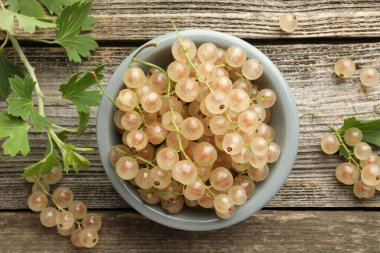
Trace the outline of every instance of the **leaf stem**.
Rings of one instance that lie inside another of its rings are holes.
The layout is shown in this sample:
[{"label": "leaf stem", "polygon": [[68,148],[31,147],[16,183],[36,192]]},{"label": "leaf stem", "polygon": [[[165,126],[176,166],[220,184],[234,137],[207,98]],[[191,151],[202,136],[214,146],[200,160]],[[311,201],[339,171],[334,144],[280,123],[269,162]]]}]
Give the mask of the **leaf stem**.
[{"label": "leaf stem", "polygon": [[5,10],[5,7],[2,1],[3,0],[0,0],[0,8],[4,10]]},{"label": "leaf stem", "polygon": [[339,129],[338,129],[331,124],[329,127],[332,131],[333,130],[339,141],[341,146],[344,148],[348,155],[348,161],[352,163],[361,170],[361,166],[360,165],[355,159],[352,155],[353,154],[351,150],[347,147],[342,138],[339,132]]},{"label": "leaf stem", "polygon": [[16,37],[19,39],[21,39],[33,41],[44,43],[49,44],[55,44],[54,41],[50,41],[42,39],[35,38],[33,37],[23,36],[17,35]]},{"label": "leaf stem", "polygon": [[1,51],[7,43],[8,41],[8,33],[5,33],[5,35],[4,42],[1,44],[0,49]]},{"label": "leaf stem", "polygon": [[35,83],[35,90],[37,94],[38,110],[39,114],[44,117],[45,116],[44,107],[43,94],[41,90],[37,79],[35,73],[34,69],[30,64],[21,47],[17,40],[13,35],[8,33],[7,31],[9,38],[10,39],[12,43],[14,48],[19,56],[20,59],[22,63],[23,63],[32,79]]},{"label": "leaf stem", "polygon": [[52,126],[58,129],[73,133],[76,133],[76,130],[74,129],[67,128],[54,124],[52,124]]},{"label": "leaf stem", "polygon": [[63,100],[63,98],[59,96],[45,96],[42,98],[49,100]]},{"label": "leaf stem", "polygon": [[50,129],[49,127],[47,131],[49,135],[53,140],[61,151],[62,156],[64,156],[65,153],[66,155],[66,151],[64,145],[64,144],[61,140],[51,128]]},{"label": "leaf stem", "polygon": [[101,84],[95,72],[93,71],[90,72],[91,75],[94,79],[97,85],[104,95],[106,95],[106,96],[117,109],[117,106],[113,99],[110,97]]}]

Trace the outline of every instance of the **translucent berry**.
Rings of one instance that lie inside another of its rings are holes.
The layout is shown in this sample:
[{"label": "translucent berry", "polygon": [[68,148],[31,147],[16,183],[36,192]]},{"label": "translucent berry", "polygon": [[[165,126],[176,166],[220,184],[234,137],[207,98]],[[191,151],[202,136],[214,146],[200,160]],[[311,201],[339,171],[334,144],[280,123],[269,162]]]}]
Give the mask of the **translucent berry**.
[{"label": "translucent berry", "polygon": [[242,67],[242,73],[244,76],[245,77],[250,80],[255,80],[259,78],[263,73],[263,67],[259,61],[255,59],[250,59],[246,61],[245,61]]},{"label": "translucent berry", "polygon": [[56,202],[58,204],[63,208],[67,208],[73,201],[73,193],[70,188],[66,187],[59,187],[53,192],[52,196]]},{"label": "translucent berry", "polygon": [[42,209],[41,213],[40,214],[40,220],[43,226],[48,227],[52,227],[56,226],[56,217],[58,213],[58,212],[55,208],[49,207]]},{"label": "translucent berry", "polygon": [[321,140],[321,147],[323,152],[327,154],[332,154],[336,153],[339,149],[340,145],[338,138],[335,135],[331,134],[324,134]]},{"label": "translucent berry", "polygon": [[372,152],[372,150],[370,146],[365,142],[360,142],[356,144],[354,148],[354,155],[360,160],[366,160],[371,156]]},{"label": "translucent berry", "polygon": [[350,128],[348,129],[347,129],[344,135],[344,140],[346,144],[350,146],[354,146],[358,143],[362,141],[363,137],[363,134],[361,130],[357,128]]},{"label": "translucent berry", "polygon": [[73,213],[63,210],[65,211],[62,211],[56,215],[56,223],[59,228],[64,230],[73,227],[75,220]]},{"label": "translucent berry", "polygon": [[246,54],[242,48],[238,46],[231,46],[226,50],[225,55],[224,53],[226,63],[230,66],[234,68],[239,67],[241,67],[246,60]]},{"label": "translucent berry", "polygon": [[233,177],[230,171],[227,169],[223,167],[218,167],[211,172],[210,179],[210,183],[213,188],[219,191],[227,191],[233,184]]},{"label": "translucent berry", "polygon": [[351,59],[347,58],[342,58],[344,59],[339,59],[335,64],[334,69],[335,73],[340,77],[345,78],[352,77],[356,69],[355,64]]},{"label": "translucent berry", "polygon": [[94,213],[88,213],[88,214],[84,216],[82,220],[82,224],[83,228],[88,228],[96,230],[94,231],[98,231],[100,230],[102,225],[102,221],[99,215]]},{"label": "translucent berry", "polygon": [[141,68],[137,67],[131,67],[127,69],[123,76],[123,80],[125,85],[129,88],[138,88],[142,86],[147,83],[147,78],[145,74]]},{"label": "translucent berry", "polygon": [[283,14],[279,19],[279,24],[281,29],[286,32],[289,33],[291,33],[295,31],[297,27],[298,23],[298,21],[296,15],[292,13],[286,13],[288,14]]},{"label": "translucent berry", "polygon": [[363,86],[371,87],[378,83],[380,76],[378,72],[375,68],[371,67],[366,67],[360,71],[360,80]]}]

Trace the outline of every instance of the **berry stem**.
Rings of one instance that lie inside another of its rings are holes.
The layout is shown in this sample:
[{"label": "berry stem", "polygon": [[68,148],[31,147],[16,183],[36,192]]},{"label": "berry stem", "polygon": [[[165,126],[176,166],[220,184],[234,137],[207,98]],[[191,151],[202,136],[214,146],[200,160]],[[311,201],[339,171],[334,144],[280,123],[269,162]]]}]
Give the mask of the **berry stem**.
[{"label": "berry stem", "polygon": [[196,75],[201,82],[205,84],[209,89],[211,93],[213,90],[205,77],[200,73],[198,69],[195,65],[191,60],[189,56],[188,51],[184,46],[183,42],[182,37],[176,27],[176,26],[172,20],[171,23],[176,32],[179,43],[182,49],[185,54],[187,63],[193,68],[196,73]]},{"label": "berry stem", "polygon": [[329,125],[329,128],[334,131],[334,132],[338,139],[340,143],[340,147],[341,146],[344,148],[348,155],[348,161],[352,163],[361,170],[362,169],[360,165],[353,156],[353,154],[351,150],[347,147],[342,138],[339,132],[339,129],[333,126],[334,125]]},{"label": "berry stem", "polygon": [[114,148],[119,152],[126,155],[130,155],[130,156],[134,157],[134,158],[144,162],[147,164],[151,165],[152,166],[158,166],[151,161],[147,160],[146,159],[141,157],[137,155],[128,153],[123,150],[118,148],[119,147],[114,146],[113,148]]},{"label": "berry stem", "polygon": [[211,186],[207,186],[204,182],[200,180],[200,179],[197,175],[197,177],[203,184],[205,187],[206,191],[210,194],[213,199],[214,197],[215,199],[216,195],[211,189]]},{"label": "berry stem", "polygon": [[226,114],[226,116],[228,123],[232,125],[233,131],[235,134],[236,132],[236,130],[233,122],[231,118]]},{"label": "berry stem", "polygon": [[165,70],[160,67],[159,66],[149,62],[147,62],[136,57],[133,57],[132,60],[132,62],[137,62],[144,65],[160,70],[167,78],[169,84],[170,80],[170,79],[167,74]]},{"label": "berry stem", "polygon": [[93,78],[94,78],[95,82],[104,95],[106,95],[106,96],[109,100],[115,107],[116,109],[117,107],[117,106],[113,99],[110,97],[101,84],[95,72],[93,71],[90,72],[90,73]]},{"label": "berry stem", "polygon": [[129,64],[129,68],[132,67],[133,63],[135,62],[134,59],[135,57],[136,59],[138,55],[145,49],[151,47],[156,47],[157,45],[157,43],[151,43],[144,45],[133,55],[132,60]]},{"label": "berry stem", "polygon": [[315,113],[313,112],[308,112],[304,113],[300,115],[299,114],[299,119],[304,118],[302,117],[311,116],[313,119],[315,117]]},{"label": "berry stem", "polygon": [[141,157],[136,155],[131,155],[136,159],[142,161],[147,164],[154,167],[154,166],[158,166],[156,165],[150,161],[145,159]]},{"label": "berry stem", "polygon": [[65,209],[60,206],[56,201],[52,195],[47,191],[41,183],[39,178],[36,176],[34,176],[35,181],[39,186],[45,195],[49,197],[53,203],[60,212],[64,211]]},{"label": "berry stem", "polygon": [[138,103],[136,107],[138,111],[139,112],[142,119],[143,124],[146,125],[147,125],[145,119],[144,115],[140,107],[140,103]]},{"label": "berry stem", "polygon": [[233,71],[238,77],[243,79],[248,80],[248,79],[243,76],[245,75],[243,75],[237,71],[237,70],[226,64],[219,64],[221,65],[217,65],[217,67],[224,67],[231,71]]},{"label": "berry stem", "polygon": [[258,96],[249,100],[251,101],[251,104],[254,104],[252,103],[258,99],[262,99],[269,98],[268,96],[262,95],[263,96]]},{"label": "berry stem", "polygon": [[171,192],[158,190],[148,189],[138,189],[137,191],[145,193],[156,193],[169,194],[167,195],[172,194],[178,196],[184,195],[182,193],[178,192]]},{"label": "berry stem", "polygon": [[79,230],[81,230],[82,229],[81,222],[75,219],[75,223],[77,224]]}]

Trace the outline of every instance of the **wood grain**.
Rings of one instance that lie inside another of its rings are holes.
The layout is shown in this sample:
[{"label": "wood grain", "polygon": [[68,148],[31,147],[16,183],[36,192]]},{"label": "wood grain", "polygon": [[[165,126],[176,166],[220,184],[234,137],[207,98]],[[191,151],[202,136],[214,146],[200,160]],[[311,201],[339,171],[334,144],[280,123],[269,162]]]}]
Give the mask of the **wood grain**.
[{"label": "wood grain", "polygon": [[[125,1],[115,0],[98,0],[93,2],[93,13],[97,19],[94,34],[98,40],[133,40],[150,39],[162,34],[173,31],[169,22],[172,19],[181,29],[190,28],[205,28],[230,33],[239,37],[255,39],[288,38],[318,38],[371,37],[380,37],[379,25],[380,21],[380,2],[369,0],[322,1],[316,0],[305,1],[299,0],[284,1],[278,0],[262,0],[258,1],[244,0],[211,0],[206,3],[200,0],[194,1],[172,0],[168,1],[152,0],[129,0]],[[281,13],[295,12],[299,21],[299,27],[293,34],[282,33],[277,22]],[[46,38],[52,38],[53,34],[49,29],[39,34]]]},{"label": "wood grain", "polygon": [[[327,125],[332,123],[337,125],[341,124],[344,117],[355,115],[362,119],[379,117],[380,111],[380,85],[366,90],[362,88],[357,77],[344,80],[336,78],[331,67],[337,59],[344,56],[351,56],[359,68],[368,65],[373,65],[379,68],[380,43],[370,43],[366,44],[352,44],[330,45],[326,44],[312,45],[262,45],[258,47],[278,66],[288,81],[295,97],[300,114],[308,112],[315,112],[315,117],[306,116],[301,118],[301,134],[299,152],[291,174],[284,186],[274,199],[269,203],[268,207],[364,207],[373,208],[380,207],[380,193],[373,200],[359,201],[353,197],[351,187],[342,185],[335,180],[334,171],[336,164],[342,161],[338,156],[326,156],[320,150],[319,143],[321,135],[329,131]],[[58,85],[66,79],[70,73],[102,63],[108,64],[105,73],[105,80],[108,80],[113,71],[133,48],[127,47],[101,47],[89,60],[80,65],[65,62],[66,58],[62,50],[58,48],[25,48],[26,53],[32,65],[36,67],[37,75],[43,88],[48,96],[58,95],[57,90]],[[66,176],[62,183],[71,187],[78,198],[84,201],[94,208],[123,208],[127,206],[114,190],[103,170],[96,151],[88,155],[92,163],[91,169],[82,172],[78,175],[70,174]],[[19,178],[21,168],[39,160],[45,148],[44,137],[37,134],[32,134],[30,140],[32,153],[26,158],[19,157],[6,162],[0,162],[0,209],[21,209],[26,208],[26,199],[31,190],[28,184]],[[47,101],[46,115],[54,121],[68,127],[75,127],[76,121],[76,112],[72,106],[68,106],[63,102]],[[96,112],[94,109],[87,133],[81,137],[73,137],[69,140],[77,145],[96,148],[95,129],[95,120]],[[0,101],[0,109],[5,110],[5,103]]]},{"label": "wood grain", "polygon": [[161,253],[194,252],[223,252],[306,252],[321,253],[338,252],[373,253],[378,252],[380,243],[379,231],[380,223],[380,212],[313,212],[263,211],[241,223],[222,230],[203,232],[191,232],[174,230],[155,223],[135,213],[108,211],[97,212],[102,216],[103,222],[99,243],[92,251],[74,248],[67,238],[62,237],[52,228],[45,228],[41,225],[37,214],[29,212],[6,212],[0,213],[0,237],[1,253],[13,253],[24,252],[27,246],[27,252],[120,252],[146,253],[155,252]]}]

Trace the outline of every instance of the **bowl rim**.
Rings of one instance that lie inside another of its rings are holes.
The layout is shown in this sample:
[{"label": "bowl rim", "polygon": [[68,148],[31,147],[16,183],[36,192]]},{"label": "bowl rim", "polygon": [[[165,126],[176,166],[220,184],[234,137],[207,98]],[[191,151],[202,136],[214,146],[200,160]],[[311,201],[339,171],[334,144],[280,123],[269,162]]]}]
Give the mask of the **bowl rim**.
[{"label": "bowl rim", "polygon": [[[206,222],[181,219],[173,215],[157,211],[149,205],[137,200],[136,198],[130,198],[129,193],[132,197],[136,197],[125,186],[115,172],[112,172],[108,160],[108,150],[103,150],[103,145],[104,133],[106,126],[101,116],[109,106],[113,106],[103,94],[98,110],[96,131],[99,154],[105,171],[112,184],[121,197],[132,207],[137,211],[146,217],[160,224],[176,229],[192,231],[203,231],[221,229],[233,225],[246,219],[264,207],[274,197],[284,184],[292,169],[298,149],[299,139],[299,123],[298,112],[293,94],[287,82],[277,67],[270,59],[254,46],[241,39],[229,34],[206,29],[187,29],[180,31],[181,36],[185,38],[190,38],[193,36],[200,36],[220,38],[229,42],[233,45],[243,45],[245,50],[250,52],[255,55],[266,68],[265,69],[274,75],[278,83],[276,87],[281,87],[286,91],[281,95],[285,105],[286,103],[289,107],[287,109],[292,117],[290,130],[292,135],[289,146],[294,148],[288,152],[288,156],[280,178],[276,179],[281,183],[278,183],[270,189],[265,198],[259,198],[260,205],[254,206],[253,210],[242,213],[239,217],[223,220],[217,219]],[[120,64],[111,77],[107,84],[106,91],[110,91],[112,84],[119,81],[115,75],[126,68],[131,60],[133,54],[147,44],[154,43],[158,44],[172,40],[176,38],[176,32],[172,32],[157,37],[145,43],[135,50]],[[129,194],[125,192],[126,188]]]}]

